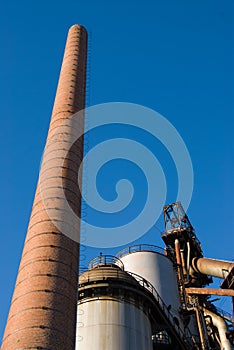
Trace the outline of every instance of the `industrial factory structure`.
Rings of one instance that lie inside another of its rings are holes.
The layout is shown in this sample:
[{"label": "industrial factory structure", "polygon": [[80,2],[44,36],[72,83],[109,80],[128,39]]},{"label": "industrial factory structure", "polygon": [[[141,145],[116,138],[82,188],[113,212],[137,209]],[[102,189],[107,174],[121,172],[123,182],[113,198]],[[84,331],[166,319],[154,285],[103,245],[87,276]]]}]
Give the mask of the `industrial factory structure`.
[{"label": "industrial factory structure", "polygon": [[[233,316],[217,309],[210,299],[210,295],[234,296],[234,262],[204,258],[200,243],[188,218],[182,207],[181,203],[177,202],[164,207],[165,232],[161,236],[166,245],[164,249],[156,246],[144,244],[126,247],[114,256],[101,255],[91,260],[87,270],[79,276],[76,350],[98,349],[125,350],[189,350],[193,349],[206,350],[233,350]],[[213,281],[211,276],[222,278],[223,282],[220,288],[203,288]]]},{"label": "industrial factory structure", "polygon": [[[189,350],[233,350],[233,316],[218,310],[210,298],[211,294],[234,297],[234,262],[204,258],[201,245],[187,216],[179,202],[164,207],[165,232],[161,235],[166,247],[162,248],[151,245],[128,246],[114,256],[101,255],[91,260],[87,270],[79,274],[79,225],[71,225],[64,203],[64,198],[60,198],[59,186],[61,185],[69,205],[77,216],[81,216],[81,195],[77,181],[77,174],[83,158],[83,137],[79,137],[74,144],[73,137],[77,130],[69,122],[61,133],[61,127],[72,115],[85,109],[87,40],[86,30],[81,25],[74,25],[69,30],[44,156],[22,256],[1,349],[6,350],[40,349],[49,350]],[[208,288],[213,276],[224,279],[220,288]],[[83,135],[84,122],[82,112],[77,115],[79,119],[79,135]],[[70,238],[61,229],[70,226]],[[67,153],[67,143],[71,146]]]}]

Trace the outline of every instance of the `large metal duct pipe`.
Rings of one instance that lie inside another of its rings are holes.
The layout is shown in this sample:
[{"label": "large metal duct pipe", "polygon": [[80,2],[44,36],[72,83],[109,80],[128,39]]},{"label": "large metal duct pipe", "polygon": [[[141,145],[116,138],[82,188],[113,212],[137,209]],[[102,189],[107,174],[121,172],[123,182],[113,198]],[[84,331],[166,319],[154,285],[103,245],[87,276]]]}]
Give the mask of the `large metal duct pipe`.
[{"label": "large metal duct pipe", "polygon": [[[74,143],[72,136],[78,129],[74,130],[70,117],[85,107],[86,56],[87,48],[87,32],[81,25],[73,25],[69,31],[50,126],[41,169],[23,252],[8,318],[1,350],[33,349],[75,350],[75,339],[79,250],[79,224],[73,225],[65,209],[64,202],[75,213],[76,217],[80,215],[81,207],[81,195],[77,182],[77,174],[83,155],[83,137]],[[83,121],[81,113],[80,124],[80,129],[78,134],[83,135]],[[64,227],[69,228],[69,236],[64,231]]]},{"label": "large metal duct pipe", "polygon": [[194,258],[192,261],[192,268],[197,272],[208,275],[220,278],[225,278],[234,266],[234,263],[229,261],[220,260],[207,258]]},{"label": "large metal duct pipe", "polygon": [[227,325],[225,321],[222,317],[217,315],[209,310],[205,309],[204,310],[204,316],[210,316],[212,319],[213,324],[218,330],[221,346],[221,350],[233,350],[233,348],[230,342],[227,338],[228,328],[227,330]]}]

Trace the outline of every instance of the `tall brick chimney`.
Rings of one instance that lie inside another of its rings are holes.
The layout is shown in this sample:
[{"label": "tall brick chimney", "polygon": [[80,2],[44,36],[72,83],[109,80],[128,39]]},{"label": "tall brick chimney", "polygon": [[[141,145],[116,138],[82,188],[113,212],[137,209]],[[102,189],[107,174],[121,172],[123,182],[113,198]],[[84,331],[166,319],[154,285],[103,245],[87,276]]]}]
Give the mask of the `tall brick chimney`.
[{"label": "tall brick chimney", "polygon": [[[77,287],[79,256],[79,243],[68,237],[55,223],[50,216],[41,192],[40,175],[24,247],[6,327],[1,350],[31,349],[74,350],[75,346],[75,331],[77,296]],[[79,217],[81,208],[81,196],[77,182],[77,172],[83,156],[83,139],[82,135],[73,145],[72,149],[63,159],[63,165],[58,165],[57,159],[69,137],[66,133],[56,134],[62,124],[72,115],[85,107],[86,62],[87,48],[87,32],[81,25],[73,25],[69,31],[59,80],[45,151],[50,152],[49,166],[45,170],[44,178],[48,181],[43,189],[48,190],[47,203],[55,207],[58,199],[57,195],[56,178],[58,171],[62,171],[62,178],[63,188],[68,204]],[[66,225],[66,213],[62,212],[61,207],[56,209],[61,220]],[[80,122],[81,130],[83,127],[83,121]],[[72,229],[79,231],[79,226]],[[73,232],[75,237],[80,232]]]}]

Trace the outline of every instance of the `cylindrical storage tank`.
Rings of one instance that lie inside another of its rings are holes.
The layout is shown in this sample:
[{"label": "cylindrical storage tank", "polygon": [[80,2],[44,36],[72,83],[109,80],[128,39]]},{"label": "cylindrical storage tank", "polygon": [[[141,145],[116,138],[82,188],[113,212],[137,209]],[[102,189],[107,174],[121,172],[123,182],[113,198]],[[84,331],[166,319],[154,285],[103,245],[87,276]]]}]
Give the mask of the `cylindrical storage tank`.
[{"label": "cylindrical storage tank", "polygon": [[150,333],[151,327],[149,320],[143,310],[139,308],[136,308],[134,304],[118,301],[111,298],[103,297],[96,300],[91,300],[84,302],[78,303],[78,313],[76,350],[85,350],[89,349],[96,350],[127,350],[131,349],[138,350],[148,350],[152,349],[151,332]]},{"label": "cylindrical storage tank", "polygon": [[89,349],[96,350],[127,350],[131,349],[138,350],[152,350],[152,334],[150,316],[150,307],[149,302],[145,299],[144,294],[138,283],[134,278],[123,271],[119,266],[112,264],[101,264],[82,274],[79,279],[79,295],[77,321],[76,350],[85,350]]},{"label": "cylindrical storage tank", "polygon": [[119,252],[116,256],[123,262],[125,271],[129,271],[141,276],[151,283],[166,305],[172,314],[179,322],[182,327],[182,323],[179,312],[180,306],[180,301],[176,270],[174,269],[172,261],[164,254],[164,250],[162,248],[155,246],[143,244],[131,247],[128,247]]}]

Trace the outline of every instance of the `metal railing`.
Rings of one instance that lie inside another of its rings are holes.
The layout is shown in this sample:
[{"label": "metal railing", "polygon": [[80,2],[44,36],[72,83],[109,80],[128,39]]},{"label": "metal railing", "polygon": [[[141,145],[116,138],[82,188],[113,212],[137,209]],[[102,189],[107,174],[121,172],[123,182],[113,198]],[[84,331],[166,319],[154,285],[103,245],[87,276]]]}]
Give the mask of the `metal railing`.
[{"label": "metal railing", "polygon": [[[147,280],[139,275],[132,272],[126,271],[126,273],[133,277],[139,284],[142,287],[151,293],[157,304],[161,310],[162,313],[167,319],[175,330],[181,340],[187,344],[191,345],[195,345],[196,343],[191,333],[187,328],[185,333],[180,327],[178,319],[169,311],[168,306],[164,302],[158,293],[153,285]],[[91,260],[88,266],[88,270],[99,267],[107,265],[111,266],[116,265],[122,270],[124,270],[124,264],[120,259],[115,256],[109,255],[104,255],[100,254],[100,255]],[[160,247],[149,245],[137,245],[139,246],[130,247],[127,249],[133,248],[137,248],[139,249],[134,251],[130,250],[130,252],[139,251],[145,251],[147,247],[152,250],[147,249],[149,251],[154,251],[159,252],[164,250]],[[126,251],[126,249],[120,252]]]},{"label": "metal railing", "polygon": [[143,244],[138,244],[140,245],[136,245],[123,248],[123,249],[116,254],[116,257],[120,258],[126,255],[137,252],[146,251],[159,253],[163,255],[165,255],[164,253],[164,249],[161,247],[153,245]]},{"label": "metal railing", "polygon": [[154,287],[149,281],[138,275],[134,273],[127,271],[126,272],[136,279],[138,283],[152,294],[161,310],[166,317],[174,328],[179,336],[186,344],[194,345],[197,343],[189,330],[190,329],[186,329],[186,335],[180,327],[178,319],[174,316],[172,314],[168,309],[168,307],[164,302]]},{"label": "metal railing", "polygon": [[90,270],[96,267],[106,265],[114,265],[118,266],[121,270],[124,270],[124,265],[122,261],[118,258],[116,256],[108,255],[104,255],[100,254],[100,255],[91,260],[88,266],[88,270]]},{"label": "metal railing", "polygon": [[171,344],[171,340],[167,332],[165,331],[161,331],[161,332],[154,334],[152,337],[153,344],[163,344],[167,345]]}]

